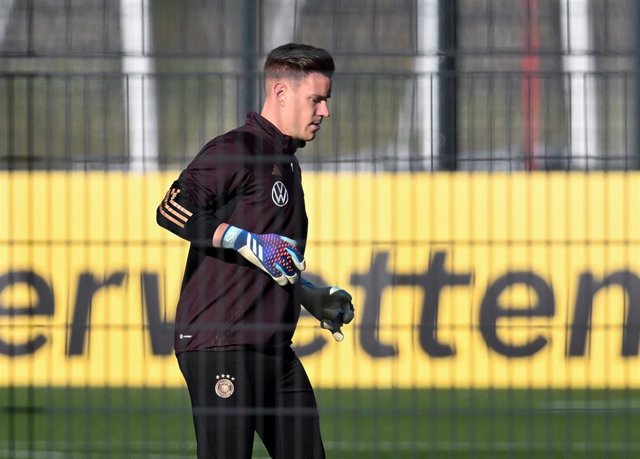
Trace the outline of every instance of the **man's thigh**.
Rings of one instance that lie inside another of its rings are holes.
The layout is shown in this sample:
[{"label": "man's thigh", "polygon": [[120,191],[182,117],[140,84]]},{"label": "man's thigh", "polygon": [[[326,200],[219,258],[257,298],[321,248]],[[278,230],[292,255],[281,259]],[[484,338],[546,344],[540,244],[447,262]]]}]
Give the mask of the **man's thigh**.
[{"label": "man's thigh", "polygon": [[196,437],[198,445],[198,457],[217,458],[251,458],[255,426],[254,419],[253,380],[245,370],[247,366],[243,352],[194,351],[178,354],[179,365],[186,381],[191,399]]},{"label": "man's thigh", "polygon": [[272,401],[273,406],[266,418],[258,421],[257,428],[259,434],[272,457],[280,459],[289,458],[300,458],[317,459],[325,457],[320,430],[320,425],[317,405],[313,389],[306,373],[301,363],[291,350],[275,360],[273,366],[278,369],[275,379],[275,388]]}]

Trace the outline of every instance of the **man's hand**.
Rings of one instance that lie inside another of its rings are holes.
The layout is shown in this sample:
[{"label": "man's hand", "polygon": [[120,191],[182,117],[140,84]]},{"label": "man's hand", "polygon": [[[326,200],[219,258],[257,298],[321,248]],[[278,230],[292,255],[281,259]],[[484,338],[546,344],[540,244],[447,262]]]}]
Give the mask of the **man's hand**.
[{"label": "man's hand", "polygon": [[354,317],[354,308],[351,302],[352,298],[350,294],[344,290],[338,287],[317,287],[304,279],[302,282],[302,304],[315,318],[319,320],[323,329],[331,330],[333,336],[336,341],[341,341],[345,338],[341,330],[342,325],[350,323]]},{"label": "man's hand", "polygon": [[296,247],[296,242],[289,238],[275,234],[254,234],[242,229],[229,225],[222,236],[221,246],[225,248],[231,248],[235,250],[246,259],[270,275],[279,285],[284,286],[289,283],[294,284],[298,278],[299,273],[305,269],[305,261],[303,256]]}]

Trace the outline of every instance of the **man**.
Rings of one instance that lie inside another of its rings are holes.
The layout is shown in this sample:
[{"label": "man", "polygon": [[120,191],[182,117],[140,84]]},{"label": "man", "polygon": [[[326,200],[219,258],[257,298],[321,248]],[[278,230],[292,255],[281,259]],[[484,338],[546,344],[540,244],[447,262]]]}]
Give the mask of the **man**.
[{"label": "man", "polygon": [[265,100],[260,114],[250,113],[245,124],[208,142],[172,185],[157,210],[157,220],[160,225],[191,243],[177,310],[174,348],[191,397],[199,458],[251,458],[254,432],[258,433],[271,456],[279,458],[323,458],[324,453],[314,392],[303,367],[290,346],[302,304],[339,340],[342,336],[340,327],[353,319],[351,295],[336,287],[317,288],[299,276],[305,267],[304,255],[308,224],[299,165],[293,153],[315,137],[324,119],[330,116],[328,105],[334,68],[333,58],[326,50],[303,44],[287,44],[270,51],[264,66]]}]

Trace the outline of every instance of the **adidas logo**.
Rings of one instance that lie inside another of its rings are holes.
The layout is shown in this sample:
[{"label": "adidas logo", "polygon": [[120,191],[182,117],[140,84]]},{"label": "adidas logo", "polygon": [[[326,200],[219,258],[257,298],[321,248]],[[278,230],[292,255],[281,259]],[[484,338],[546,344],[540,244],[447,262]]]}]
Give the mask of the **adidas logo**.
[{"label": "adidas logo", "polygon": [[275,176],[282,176],[282,174],[277,165],[274,165],[272,171],[272,175]]}]

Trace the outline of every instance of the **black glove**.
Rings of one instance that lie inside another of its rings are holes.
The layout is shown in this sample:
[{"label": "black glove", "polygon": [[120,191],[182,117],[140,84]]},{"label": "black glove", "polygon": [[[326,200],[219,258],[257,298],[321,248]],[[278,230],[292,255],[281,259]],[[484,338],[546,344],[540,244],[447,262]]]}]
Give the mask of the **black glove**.
[{"label": "black glove", "polygon": [[345,338],[341,331],[341,326],[349,323],[354,319],[354,308],[351,302],[352,298],[350,294],[344,290],[336,286],[328,287],[317,287],[303,279],[302,282],[302,304],[314,317],[320,321],[322,328],[331,331],[336,341],[341,341]]}]

